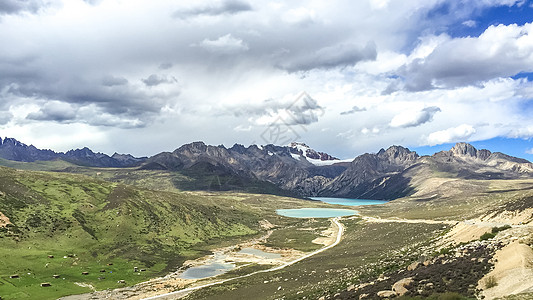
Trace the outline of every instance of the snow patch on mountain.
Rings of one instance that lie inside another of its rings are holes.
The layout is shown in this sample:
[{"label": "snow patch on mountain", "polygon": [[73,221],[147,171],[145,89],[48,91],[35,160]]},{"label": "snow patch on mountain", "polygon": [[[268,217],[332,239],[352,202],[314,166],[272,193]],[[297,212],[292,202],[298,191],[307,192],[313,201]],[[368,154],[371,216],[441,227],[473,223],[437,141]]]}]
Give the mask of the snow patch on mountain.
[{"label": "snow patch on mountain", "polygon": [[323,166],[330,165],[341,162],[349,162],[353,160],[344,160],[342,161],[335,157],[323,152],[318,152],[308,146],[304,143],[298,142],[293,142],[287,146],[290,148],[292,158],[299,160],[304,158],[311,163],[318,166]]}]

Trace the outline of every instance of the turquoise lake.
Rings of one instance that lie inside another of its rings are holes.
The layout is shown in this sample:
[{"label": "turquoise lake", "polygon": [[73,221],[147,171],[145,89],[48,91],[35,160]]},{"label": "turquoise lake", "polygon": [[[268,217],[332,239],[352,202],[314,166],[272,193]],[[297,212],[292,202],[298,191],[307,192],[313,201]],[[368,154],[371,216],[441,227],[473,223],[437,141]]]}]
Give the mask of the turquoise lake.
[{"label": "turquoise lake", "polygon": [[317,197],[310,197],[310,199],[316,200],[331,204],[336,204],[350,206],[370,205],[374,205],[386,203],[389,201],[381,200],[373,200],[359,199],[339,198]]},{"label": "turquoise lake", "polygon": [[[280,215],[288,217],[299,218],[330,218],[335,217],[356,215],[358,212],[352,209],[343,209],[321,208],[301,208],[299,209],[278,209],[276,212]],[[310,197],[310,199],[316,200],[331,204],[335,204],[349,206],[371,205],[375,205],[382,204],[388,202],[383,200],[373,200],[359,199],[339,198],[316,197]]]},{"label": "turquoise lake", "polygon": [[349,209],[344,209],[322,208],[300,208],[298,209],[279,209],[275,211],[279,214],[283,216],[297,218],[330,218],[335,217],[356,215],[357,211]]}]

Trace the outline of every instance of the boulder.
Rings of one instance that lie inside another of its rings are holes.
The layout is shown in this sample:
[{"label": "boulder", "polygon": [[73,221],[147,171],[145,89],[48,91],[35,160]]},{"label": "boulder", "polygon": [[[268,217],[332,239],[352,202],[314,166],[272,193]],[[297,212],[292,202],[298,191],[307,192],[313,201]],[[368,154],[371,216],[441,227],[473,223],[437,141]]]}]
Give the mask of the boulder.
[{"label": "boulder", "polygon": [[349,291],[355,290],[355,285],[351,284],[353,285],[348,286],[346,290]]},{"label": "boulder", "polygon": [[408,291],[407,287],[414,282],[412,278],[405,278],[403,279],[402,279],[393,284],[392,289],[395,292],[400,296],[401,296],[408,292]]},{"label": "boulder", "polygon": [[416,269],[418,266],[419,268],[420,263],[418,262],[414,262],[408,266],[407,269],[408,271],[412,271]]},{"label": "boulder", "polygon": [[382,290],[384,291],[379,291],[377,294],[378,297],[383,298],[391,298],[396,297],[397,293],[391,290]]}]

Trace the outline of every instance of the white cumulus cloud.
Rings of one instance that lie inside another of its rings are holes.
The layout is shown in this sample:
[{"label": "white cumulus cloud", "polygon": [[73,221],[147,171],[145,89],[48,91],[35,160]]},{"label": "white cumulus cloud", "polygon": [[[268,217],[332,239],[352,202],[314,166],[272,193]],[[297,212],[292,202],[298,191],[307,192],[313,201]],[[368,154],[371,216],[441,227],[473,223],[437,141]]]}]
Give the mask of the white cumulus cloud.
[{"label": "white cumulus cloud", "polygon": [[435,88],[450,88],[475,84],[497,77],[508,77],[523,72],[533,72],[533,23],[527,23],[521,26],[515,24],[507,25],[489,26],[479,37],[453,38],[442,34],[439,38],[426,38],[428,43],[418,47],[432,51],[426,56],[420,57],[400,68],[399,72],[405,79],[406,88],[410,90],[427,90]]},{"label": "white cumulus cloud", "polygon": [[233,37],[230,33],[213,40],[208,39],[204,39],[199,45],[201,47],[211,52],[224,53],[236,53],[246,51],[250,48],[248,46],[243,40]]},{"label": "white cumulus cloud", "polygon": [[453,142],[457,141],[466,140],[473,135],[476,131],[474,127],[467,124],[463,124],[456,127],[450,128],[443,130],[431,133],[427,139],[427,143],[432,146],[440,144]]},{"label": "white cumulus cloud", "polygon": [[433,106],[429,107],[423,109],[419,111],[409,111],[403,112],[393,117],[389,125],[392,127],[404,127],[402,128],[411,127],[415,127],[431,121],[433,117],[436,113],[441,111],[440,107]]}]

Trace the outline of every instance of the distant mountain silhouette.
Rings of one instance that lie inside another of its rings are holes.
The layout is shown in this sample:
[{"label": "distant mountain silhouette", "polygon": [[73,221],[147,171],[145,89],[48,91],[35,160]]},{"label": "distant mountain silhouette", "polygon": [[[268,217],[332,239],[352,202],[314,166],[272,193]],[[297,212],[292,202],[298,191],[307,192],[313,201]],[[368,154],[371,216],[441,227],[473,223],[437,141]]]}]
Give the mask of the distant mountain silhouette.
[{"label": "distant mountain silhouette", "polygon": [[130,155],[115,154],[111,157],[102,153],[95,153],[87,147],[80,149],[70,150],[65,153],[39,149],[32,145],[29,146],[13,138],[0,139],[0,157],[5,159],[24,162],[45,161],[56,160],[61,159],[78,165],[94,167],[133,167],[138,166],[147,159],[145,158],[136,158]]}]

